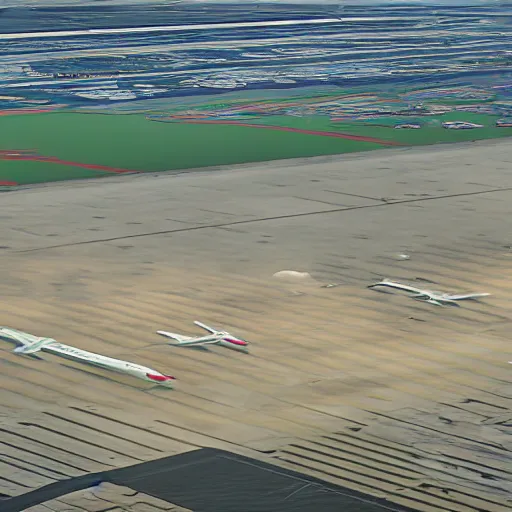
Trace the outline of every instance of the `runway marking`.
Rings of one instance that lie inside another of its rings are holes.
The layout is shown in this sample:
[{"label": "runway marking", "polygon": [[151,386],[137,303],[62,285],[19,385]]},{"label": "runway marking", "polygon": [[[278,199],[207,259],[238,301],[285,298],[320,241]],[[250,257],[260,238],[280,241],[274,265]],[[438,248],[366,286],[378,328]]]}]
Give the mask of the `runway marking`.
[{"label": "runway marking", "polygon": [[[21,161],[29,161],[46,162],[77,167],[93,170],[119,174],[126,173],[136,173],[139,171],[125,169],[121,169],[112,167],[95,164],[89,164],[64,160],[54,157],[41,156],[29,153],[27,150],[0,150],[0,160]],[[12,185],[15,182],[11,182]]]},{"label": "runway marking", "polygon": [[366,142],[371,142],[383,145],[394,146],[399,146],[403,145],[394,141],[389,141],[371,137],[354,135],[338,132],[311,130],[282,126],[244,123],[235,121],[211,120],[188,120],[186,121],[181,121],[181,124],[204,124],[225,125],[229,125],[254,128],[263,128],[273,130],[296,133],[321,136],[339,138],[350,140]]}]

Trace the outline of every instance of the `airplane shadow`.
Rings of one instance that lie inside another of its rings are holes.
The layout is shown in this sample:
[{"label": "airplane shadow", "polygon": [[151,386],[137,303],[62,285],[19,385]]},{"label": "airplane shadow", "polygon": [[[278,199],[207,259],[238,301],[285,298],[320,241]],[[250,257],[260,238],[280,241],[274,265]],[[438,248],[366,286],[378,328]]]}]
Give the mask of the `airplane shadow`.
[{"label": "airplane shadow", "polygon": [[406,293],[408,292],[398,293],[395,291],[388,290],[384,289],[373,288],[369,288],[371,291],[383,294],[399,295],[406,296],[410,296],[410,295]]},{"label": "airplane shadow", "polygon": [[209,348],[202,346],[187,346],[175,344],[161,343],[152,344],[141,347],[135,351],[146,350],[150,350],[158,347],[159,348],[183,349],[192,350],[190,349],[205,351],[210,352]]}]

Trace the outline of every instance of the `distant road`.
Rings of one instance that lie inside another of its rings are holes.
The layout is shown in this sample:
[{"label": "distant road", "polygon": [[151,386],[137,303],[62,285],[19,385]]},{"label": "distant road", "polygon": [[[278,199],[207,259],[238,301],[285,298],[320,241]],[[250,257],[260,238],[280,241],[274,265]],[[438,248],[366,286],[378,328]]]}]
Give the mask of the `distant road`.
[{"label": "distant road", "polygon": [[[101,35],[127,33],[171,32],[180,31],[249,28],[261,27],[284,26],[306,25],[311,24],[324,24],[350,22],[384,21],[400,20],[404,17],[396,16],[398,17],[363,17],[310,19],[266,21],[231,23],[221,23],[178,25],[118,28],[94,29],[62,31],[31,32],[0,34],[0,40],[35,38],[64,37],[90,35]],[[417,17],[419,20],[423,17]]]}]

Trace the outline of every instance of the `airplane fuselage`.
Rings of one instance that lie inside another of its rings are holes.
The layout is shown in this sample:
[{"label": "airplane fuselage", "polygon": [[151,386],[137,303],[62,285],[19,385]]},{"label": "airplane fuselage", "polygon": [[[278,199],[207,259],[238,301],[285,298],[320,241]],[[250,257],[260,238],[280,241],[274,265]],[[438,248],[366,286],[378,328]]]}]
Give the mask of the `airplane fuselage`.
[{"label": "airplane fuselage", "polygon": [[150,368],[126,361],[113,358],[90,352],[60,343],[50,338],[43,338],[32,346],[28,345],[15,349],[15,353],[29,355],[39,350],[57,355],[64,358],[120,373],[127,374],[151,383],[171,387],[174,377],[168,375],[164,375]]},{"label": "airplane fuselage", "polygon": [[59,343],[53,343],[42,348],[42,350],[77,361],[93,365],[105,369],[111,370],[125,374],[150,382],[170,387],[175,377],[162,374],[150,368],[130,362],[112,358],[97,354]]},{"label": "airplane fuselage", "polygon": [[177,343],[170,343],[174,346],[191,347],[197,347],[213,345],[217,345],[234,350],[247,353],[248,351],[248,342],[244,340],[237,338],[225,331],[214,331],[210,334],[205,336],[196,338],[182,335],[166,331],[157,331],[157,333],[168,338],[175,340]]}]

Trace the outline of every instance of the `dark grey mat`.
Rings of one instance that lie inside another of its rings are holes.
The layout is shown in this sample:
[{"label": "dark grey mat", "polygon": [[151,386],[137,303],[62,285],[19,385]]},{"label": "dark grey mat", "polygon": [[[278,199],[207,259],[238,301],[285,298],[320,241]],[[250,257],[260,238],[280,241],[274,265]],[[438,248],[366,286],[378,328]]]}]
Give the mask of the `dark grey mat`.
[{"label": "dark grey mat", "polygon": [[106,482],[130,488],[137,491],[189,509],[195,512],[296,512],[310,512],[314,510],[325,512],[373,512],[394,511],[413,512],[411,509],[392,504],[384,500],[329,484],[313,478],[266,463],[220,450],[207,448],[115,470],[83,476],[51,484],[26,494],[2,501],[1,512],[20,512],[31,506]]}]

